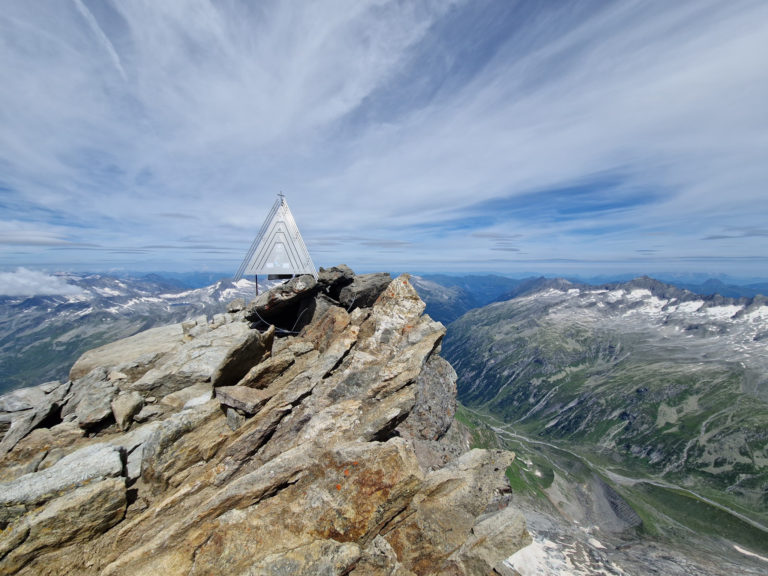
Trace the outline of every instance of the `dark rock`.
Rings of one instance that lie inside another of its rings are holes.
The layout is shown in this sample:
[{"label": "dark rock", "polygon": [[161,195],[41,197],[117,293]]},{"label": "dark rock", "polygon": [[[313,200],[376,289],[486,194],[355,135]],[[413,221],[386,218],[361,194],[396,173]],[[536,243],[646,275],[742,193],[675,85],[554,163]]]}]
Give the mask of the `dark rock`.
[{"label": "dark rock", "polygon": [[355,276],[352,282],[341,290],[339,296],[339,301],[346,309],[363,308],[372,306],[381,293],[385,290],[392,280],[388,273],[375,273]]},{"label": "dark rock", "polygon": [[253,300],[246,310],[245,318],[252,322],[261,322],[274,325],[283,329],[291,329],[302,303],[306,297],[314,294],[318,289],[317,281],[310,275],[303,275],[292,279],[261,294]]},{"label": "dark rock", "polygon": [[320,268],[318,276],[318,283],[321,289],[333,299],[338,300],[340,291],[343,287],[348,285],[352,282],[355,275],[353,271],[347,265],[341,265],[332,267],[328,269]]}]

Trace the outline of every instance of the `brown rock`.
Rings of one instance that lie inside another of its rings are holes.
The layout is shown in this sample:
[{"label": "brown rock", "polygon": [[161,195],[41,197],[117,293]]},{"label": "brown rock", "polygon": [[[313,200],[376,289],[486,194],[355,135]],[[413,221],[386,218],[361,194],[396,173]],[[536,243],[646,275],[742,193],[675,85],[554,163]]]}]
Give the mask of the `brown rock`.
[{"label": "brown rock", "polygon": [[[122,520],[126,507],[126,497],[125,482],[124,478],[110,478],[85,486],[51,501],[45,506],[20,520],[24,527],[11,527],[14,545],[2,562],[2,573],[7,574],[14,572],[46,551],[60,546],[65,543],[86,542],[99,535]],[[18,537],[25,531],[26,535],[23,539]]]},{"label": "brown rock", "polygon": [[250,369],[248,373],[236,384],[239,386],[244,386],[252,388],[265,388],[270,385],[272,381],[288,369],[295,361],[295,357],[291,350],[286,350],[278,354],[266,359]]},{"label": "brown rock", "polygon": [[216,397],[222,405],[237,409],[247,414],[256,414],[273,395],[267,390],[258,389],[241,386],[224,386],[216,389]]}]

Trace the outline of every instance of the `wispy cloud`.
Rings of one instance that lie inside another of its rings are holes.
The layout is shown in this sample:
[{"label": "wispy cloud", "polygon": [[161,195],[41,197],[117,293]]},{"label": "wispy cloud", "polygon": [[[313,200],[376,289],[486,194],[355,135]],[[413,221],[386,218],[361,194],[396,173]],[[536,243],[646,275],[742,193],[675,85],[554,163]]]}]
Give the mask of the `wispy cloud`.
[{"label": "wispy cloud", "polygon": [[0,296],[24,296],[47,295],[76,295],[82,292],[81,288],[67,283],[64,278],[47,274],[40,271],[20,268],[13,272],[0,272]]},{"label": "wispy cloud", "polygon": [[[148,267],[229,266],[243,256],[279,190],[285,191],[310,250],[320,253],[318,266],[346,262],[358,268],[516,270],[562,259],[587,265],[635,259],[639,272],[683,258],[711,259],[741,269],[766,252],[765,235],[742,232],[763,229],[768,210],[768,139],[768,74],[762,54],[768,53],[768,5],[760,1],[586,2],[575,4],[495,1],[413,2],[337,0],[323,3],[174,1],[156,3],[73,0],[44,6],[19,0],[6,2],[0,18],[0,80],[7,89],[0,92],[0,242],[23,248],[0,259],[0,266],[47,264],[94,266],[106,263]],[[105,251],[80,249],[81,244],[104,246]]]}]

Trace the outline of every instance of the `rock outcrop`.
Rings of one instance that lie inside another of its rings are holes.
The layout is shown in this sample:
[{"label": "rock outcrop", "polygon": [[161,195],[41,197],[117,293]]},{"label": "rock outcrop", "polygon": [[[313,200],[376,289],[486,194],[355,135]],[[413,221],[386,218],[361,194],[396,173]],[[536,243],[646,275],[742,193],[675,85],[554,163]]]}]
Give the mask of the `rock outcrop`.
[{"label": "rock outcrop", "polygon": [[[196,575],[201,574],[345,574],[362,575],[487,574],[528,541],[522,516],[508,505],[510,490],[504,472],[515,456],[507,451],[463,450],[454,416],[456,375],[439,354],[445,327],[423,314],[424,305],[405,276],[365,275],[357,278],[346,266],[322,271],[317,284],[300,279],[261,296],[246,309],[240,302],[226,314],[154,331],[86,353],[71,370],[73,381],[0,397],[0,422],[6,422],[0,493],[0,574]],[[307,309],[312,320],[299,331],[284,328]],[[266,314],[286,322],[280,331],[263,323]]]}]

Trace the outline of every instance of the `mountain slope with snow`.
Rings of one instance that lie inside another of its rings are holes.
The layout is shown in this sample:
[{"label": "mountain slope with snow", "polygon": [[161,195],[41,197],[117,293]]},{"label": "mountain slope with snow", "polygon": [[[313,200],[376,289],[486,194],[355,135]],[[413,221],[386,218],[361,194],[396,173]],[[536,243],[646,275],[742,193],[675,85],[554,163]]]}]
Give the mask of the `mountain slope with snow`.
[{"label": "mountain slope with snow", "polygon": [[763,297],[735,300],[718,296],[706,298],[646,278],[627,283],[597,287],[545,286],[526,295],[469,312],[450,326],[444,345],[445,354],[459,374],[459,395],[462,402],[495,415],[522,432],[574,447],[627,468],[647,472],[658,478],[699,487],[718,497],[768,516],[768,305]]},{"label": "mountain slope with snow", "polygon": [[76,288],[76,294],[26,297],[22,296],[0,296],[0,393],[19,387],[35,385],[48,380],[66,380],[69,368],[77,357],[86,350],[129,336],[152,327],[181,321],[201,315],[211,316],[225,311],[227,303],[236,298],[251,298],[255,292],[254,282],[243,279],[235,283],[223,279],[210,286],[192,290],[182,290],[175,284],[158,277],[136,278],[122,278],[106,275],[86,275],[60,274],[55,277]]}]

